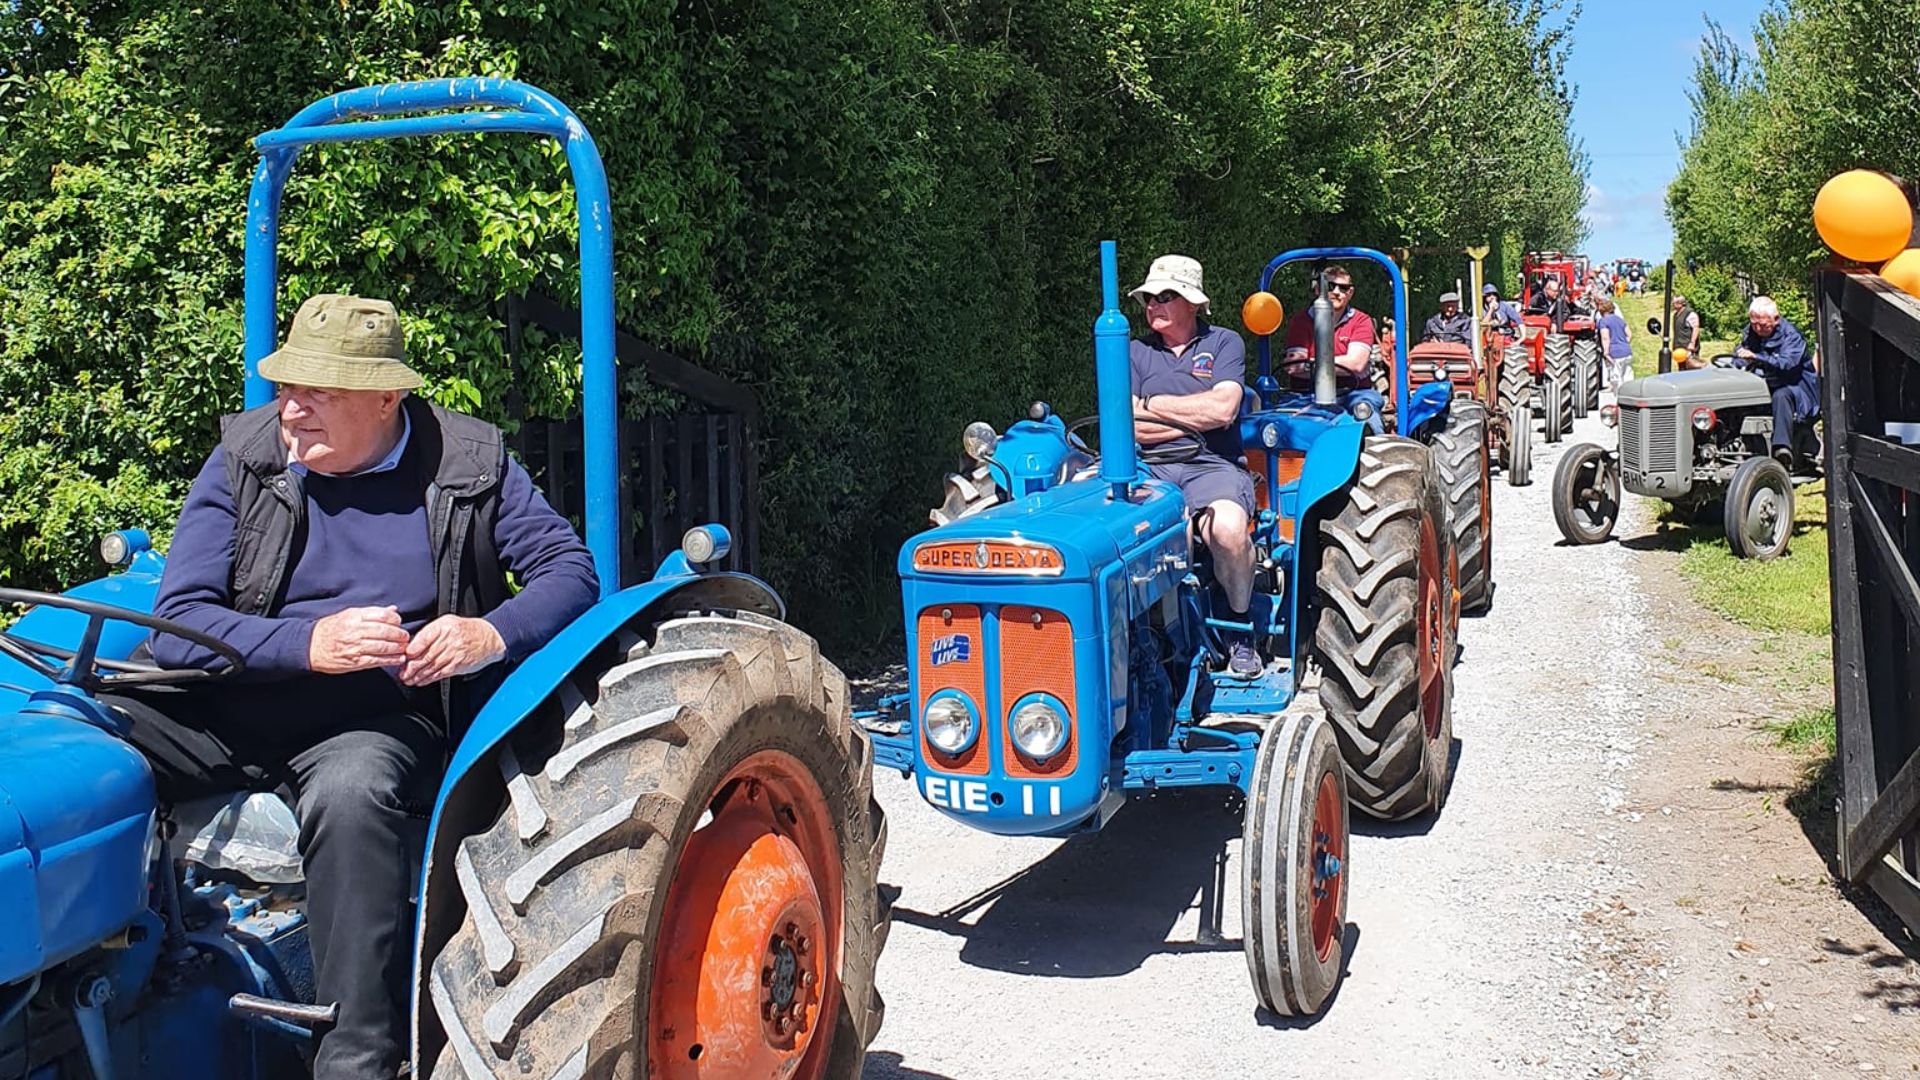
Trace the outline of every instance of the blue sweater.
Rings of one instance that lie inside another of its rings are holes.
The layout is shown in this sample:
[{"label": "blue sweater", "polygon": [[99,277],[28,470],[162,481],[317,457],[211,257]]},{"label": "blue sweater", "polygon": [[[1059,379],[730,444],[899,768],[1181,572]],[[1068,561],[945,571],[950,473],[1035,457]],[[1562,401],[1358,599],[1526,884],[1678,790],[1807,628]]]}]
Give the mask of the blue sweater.
[{"label": "blue sweater", "polygon": [[[437,600],[425,501],[409,446],[395,469],[347,477],[308,473],[302,479],[306,521],[296,537],[282,597],[264,616],[235,612],[229,590],[234,544],[235,504],[228,484],[224,449],[216,448],[195,480],[175,531],[154,612],[223,640],[243,654],[250,682],[306,676],[313,625],[322,617],[356,606],[395,606],[410,634],[435,617]],[[503,570],[514,575],[522,590],[484,616],[501,635],[511,662],[536,649],[594,603],[599,587],[589,554],[566,520],[551,509],[519,462],[509,460],[492,535]],[[174,637],[155,634],[151,646],[156,662],[167,668],[219,666],[214,654]]]}]

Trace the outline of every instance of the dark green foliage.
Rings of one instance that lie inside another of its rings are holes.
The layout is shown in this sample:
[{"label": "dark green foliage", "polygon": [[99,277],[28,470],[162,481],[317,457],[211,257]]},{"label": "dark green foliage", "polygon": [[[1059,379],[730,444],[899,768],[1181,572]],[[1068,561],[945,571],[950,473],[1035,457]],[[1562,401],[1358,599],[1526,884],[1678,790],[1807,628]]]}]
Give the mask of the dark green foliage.
[{"label": "dark green foliage", "polygon": [[1684,149],[1682,169],[1668,191],[1668,208],[1676,233],[1676,252],[1696,260],[1700,277],[1715,267],[1747,273],[1757,290],[1776,297],[1785,315],[1807,330],[1809,272],[1829,257],[1812,224],[1812,202],[1823,182],[1850,168],[1880,169],[1910,178],[1920,176],[1920,101],[1914,93],[1914,74],[1920,63],[1920,38],[1890,28],[1912,27],[1920,17],[1918,0],[1787,0],[1761,17],[1749,52],[1711,21],[1695,75],[1693,129]]},{"label": "dark green foliage", "polygon": [[[0,581],[49,586],[85,575],[93,535],[110,524],[164,526],[240,389],[241,235],[253,136],[320,95],[368,82],[475,73],[516,77],[547,88],[582,114],[607,158],[615,203],[619,319],[639,335],[755,386],[763,401],[767,570],[807,626],[844,644],[875,641],[896,626],[893,552],[918,527],[969,418],[1005,423],[1039,397],[1074,415],[1092,409],[1089,325],[1095,313],[1094,241],[1119,238],[1125,278],[1168,249],[1202,258],[1221,319],[1230,323],[1266,257],[1300,243],[1497,244],[1496,279],[1509,286],[1522,248],[1574,243],[1585,164],[1568,135],[1562,35],[1541,0],[1402,0],[1334,8],[1293,0],[1227,6],[1210,0],[899,3],[395,0],[279,5],[259,0],[54,0],[25,9],[0,3],[0,400]],[[549,345],[524,372],[508,371],[493,304],[527,287],[573,296],[571,194],[558,150],[525,137],[309,150],[288,193],[282,259],[286,309],[311,292],[345,289],[393,298],[408,320],[410,350],[441,402],[500,419],[513,386],[532,415],[563,415],[574,406],[575,356]],[[1461,266],[1416,262],[1416,320]],[[636,415],[673,405],[630,378],[624,409]]]}]

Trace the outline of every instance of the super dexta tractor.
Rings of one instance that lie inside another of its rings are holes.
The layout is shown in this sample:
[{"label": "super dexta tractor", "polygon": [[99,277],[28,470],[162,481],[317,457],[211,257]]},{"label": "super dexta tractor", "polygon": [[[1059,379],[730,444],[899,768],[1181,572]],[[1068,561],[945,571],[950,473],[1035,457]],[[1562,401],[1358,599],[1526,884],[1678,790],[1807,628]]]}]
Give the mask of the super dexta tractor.
[{"label": "super dexta tractor", "polygon": [[[875,762],[912,776],[925,801],[971,827],[1006,835],[1060,836],[1100,828],[1131,797],[1179,787],[1215,787],[1244,795],[1242,913],[1246,959],[1259,1002],[1280,1015],[1317,1012],[1340,978],[1349,876],[1347,801],[1385,819],[1435,811],[1444,799],[1449,764],[1452,637],[1444,492],[1426,446],[1394,435],[1371,435],[1355,410],[1377,413],[1379,403],[1335,390],[1330,306],[1321,301],[1315,389],[1288,391],[1271,375],[1266,337],[1279,327],[1279,303],[1265,291],[1254,329],[1261,335],[1259,392],[1250,391],[1236,430],[1259,489],[1251,625],[1226,623],[1208,559],[1175,485],[1150,478],[1136,447],[1129,390],[1128,322],[1119,310],[1114,246],[1101,245],[1104,309],[1093,327],[1100,413],[1068,424],[1042,402],[1001,435],[982,422],[969,425],[963,442],[991,480],[977,499],[958,498],[949,480],[948,522],[908,541],[899,557],[910,662],[908,690],[861,717],[874,734]],[[1266,664],[1256,677],[1234,677],[1224,667],[1223,629],[1253,633]],[[1325,717],[1292,708],[1310,659],[1322,668]],[[1425,407],[1401,395],[1402,416]]]},{"label": "super dexta tractor", "polygon": [[[603,590],[598,603],[510,673],[457,743],[425,833],[414,957],[413,1075],[437,1078],[855,1077],[882,1015],[872,979],[888,916],[875,882],[886,826],[870,795],[869,742],[851,719],[844,679],[807,636],[782,622],[783,602],[762,581],[709,567],[728,545],[725,529],[703,526],[643,584],[620,590],[611,219],[605,175],[589,132],[561,102],[509,80],[460,79],[364,88],[321,100],[261,137],[246,231],[247,403],[273,400],[255,367],[276,339],[276,246],[282,190],[299,149],[310,144],[478,131],[538,133],[563,145],[578,196],[588,541]],[[279,1078],[297,1076],[335,1006],[315,1001],[297,854],[285,848],[291,814],[275,795],[257,793],[204,806],[160,805],[151,770],[100,693],[239,676],[237,661],[221,672],[158,670],[135,657],[150,630],[179,636],[238,661],[231,646],[150,614],[163,560],[132,530],[102,544],[121,571],[58,594],[0,591],[0,603],[31,605],[0,637],[0,897],[0,1075],[37,1078]]]}]

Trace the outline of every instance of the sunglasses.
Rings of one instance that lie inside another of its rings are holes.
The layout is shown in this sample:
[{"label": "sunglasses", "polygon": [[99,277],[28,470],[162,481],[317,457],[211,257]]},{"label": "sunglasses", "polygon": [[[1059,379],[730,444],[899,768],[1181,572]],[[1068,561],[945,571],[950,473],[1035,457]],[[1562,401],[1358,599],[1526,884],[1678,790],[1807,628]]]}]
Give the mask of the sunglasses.
[{"label": "sunglasses", "polygon": [[1159,293],[1143,297],[1143,302],[1149,304],[1164,305],[1181,298],[1181,294],[1174,290],[1166,290]]},{"label": "sunglasses", "polygon": [[1337,282],[1331,282],[1327,287],[1329,292],[1351,293],[1354,289],[1354,285],[1350,282],[1343,283]]}]

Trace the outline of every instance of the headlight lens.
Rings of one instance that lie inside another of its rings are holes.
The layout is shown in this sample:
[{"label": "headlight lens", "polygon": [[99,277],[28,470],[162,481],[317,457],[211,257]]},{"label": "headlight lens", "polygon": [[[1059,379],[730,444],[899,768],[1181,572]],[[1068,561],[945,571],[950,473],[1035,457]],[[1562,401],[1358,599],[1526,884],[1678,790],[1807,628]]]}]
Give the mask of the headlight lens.
[{"label": "headlight lens", "polygon": [[1067,723],[1061,712],[1045,699],[1033,699],[1017,707],[1011,718],[1011,729],[1014,742],[1023,753],[1033,759],[1043,761],[1058,753],[1064,747],[1067,737]]},{"label": "headlight lens", "polygon": [[963,432],[963,448],[968,457],[977,461],[983,461],[990,457],[998,437],[994,427],[983,421],[976,421],[967,425]]},{"label": "headlight lens", "polygon": [[100,557],[108,566],[122,567],[131,562],[131,545],[124,533],[117,531],[105,534],[99,542],[98,549]]},{"label": "headlight lens", "polygon": [[1691,414],[1691,422],[1693,427],[1700,432],[1707,432],[1713,427],[1716,419],[1714,411],[1710,408],[1702,406],[1694,409]]},{"label": "headlight lens", "polygon": [[955,696],[943,696],[935,699],[927,705],[923,718],[929,743],[942,752],[948,754],[957,754],[968,748],[977,736],[978,726],[972,710],[964,700]]},{"label": "headlight lens", "polygon": [[1370,419],[1374,414],[1374,408],[1371,402],[1363,400],[1353,404],[1352,411],[1354,418],[1363,422]]},{"label": "headlight lens", "polygon": [[1617,406],[1610,404],[1602,407],[1602,420],[1606,427],[1615,427],[1618,423],[1618,415],[1619,411]]}]

